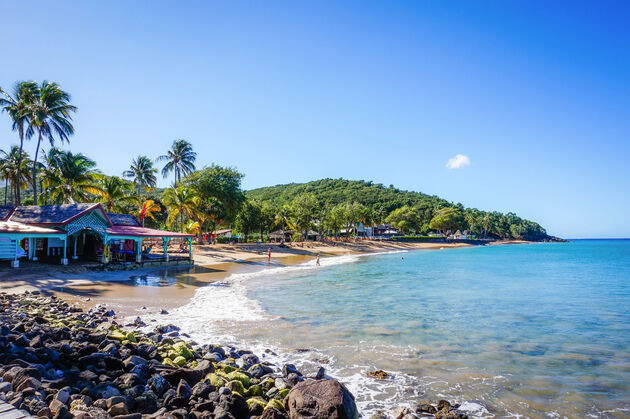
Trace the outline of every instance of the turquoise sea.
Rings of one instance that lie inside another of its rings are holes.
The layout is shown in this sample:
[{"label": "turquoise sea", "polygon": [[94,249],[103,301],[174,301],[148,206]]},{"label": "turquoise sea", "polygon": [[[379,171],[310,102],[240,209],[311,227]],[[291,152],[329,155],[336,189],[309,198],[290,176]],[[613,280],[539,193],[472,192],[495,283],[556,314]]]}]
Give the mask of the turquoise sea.
[{"label": "turquoise sea", "polygon": [[[568,243],[530,244],[415,251],[364,256],[352,255],[322,259],[322,267],[310,262],[295,266],[273,266],[258,272],[233,275],[224,282],[199,289],[190,304],[171,313],[172,320],[187,329],[197,340],[245,342],[259,351],[270,348],[277,354],[277,362],[298,357],[307,371],[323,364],[330,375],[349,383],[365,416],[380,409],[390,413],[393,408],[422,400],[436,401],[441,398],[458,402],[475,417],[630,417],[630,240],[578,240]],[[372,369],[383,369],[391,374],[390,379],[380,380],[364,377]]]}]

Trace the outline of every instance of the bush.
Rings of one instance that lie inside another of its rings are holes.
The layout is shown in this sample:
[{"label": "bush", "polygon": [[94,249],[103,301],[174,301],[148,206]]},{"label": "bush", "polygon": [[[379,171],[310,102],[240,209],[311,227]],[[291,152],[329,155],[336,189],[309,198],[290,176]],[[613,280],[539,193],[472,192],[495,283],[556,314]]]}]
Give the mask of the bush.
[{"label": "bush", "polygon": [[404,236],[393,236],[391,241],[410,242],[444,242],[446,238],[442,237],[425,236],[417,235],[406,235]]}]

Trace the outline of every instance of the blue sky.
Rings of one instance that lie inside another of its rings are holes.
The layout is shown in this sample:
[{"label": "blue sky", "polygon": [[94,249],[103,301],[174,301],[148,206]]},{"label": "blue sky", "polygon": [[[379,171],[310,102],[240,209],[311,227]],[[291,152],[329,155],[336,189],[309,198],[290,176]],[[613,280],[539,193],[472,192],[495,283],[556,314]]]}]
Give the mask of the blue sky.
[{"label": "blue sky", "polygon": [[[26,1],[0,1],[2,22],[0,87],[9,88],[19,79],[53,80],[70,92],[79,111],[75,118],[76,133],[69,147],[94,159],[105,173],[120,175],[136,154],[162,155],[176,137],[188,139],[199,153],[199,166],[215,163],[235,167],[246,174],[244,188],[336,177],[367,180],[437,195],[464,205],[489,210],[511,211],[542,224],[552,234],[568,237],[630,237],[630,82],[630,7],[622,2],[528,2],[524,1],[440,2],[276,2],[66,1],[53,3]],[[0,149],[17,142],[6,115],[0,115]],[[460,154],[469,158],[469,165],[449,169],[446,162]],[[27,144],[33,154],[35,142]]]}]

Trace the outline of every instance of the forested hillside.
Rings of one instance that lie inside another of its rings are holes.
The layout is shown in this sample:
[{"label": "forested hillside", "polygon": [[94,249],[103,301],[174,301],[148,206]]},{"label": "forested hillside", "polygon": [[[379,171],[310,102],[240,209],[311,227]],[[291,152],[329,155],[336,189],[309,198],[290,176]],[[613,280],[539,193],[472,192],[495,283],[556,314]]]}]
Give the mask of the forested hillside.
[{"label": "forested hillside", "polygon": [[371,182],[340,179],[324,179],[302,184],[293,183],[255,189],[246,192],[247,198],[260,204],[277,208],[287,205],[291,206],[295,199],[306,194],[313,196],[322,213],[334,213],[334,208],[356,203],[363,207],[363,219],[371,224],[385,222],[392,224],[404,232],[424,234],[430,231],[443,231],[461,229],[466,229],[480,237],[492,237],[505,239],[516,238],[534,240],[543,240],[548,238],[545,229],[535,222],[523,219],[512,213],[487,212],[464,207],[460,204],[455,204],[438,197],[416,192],[400,190],[392,186],[387,187]]}]

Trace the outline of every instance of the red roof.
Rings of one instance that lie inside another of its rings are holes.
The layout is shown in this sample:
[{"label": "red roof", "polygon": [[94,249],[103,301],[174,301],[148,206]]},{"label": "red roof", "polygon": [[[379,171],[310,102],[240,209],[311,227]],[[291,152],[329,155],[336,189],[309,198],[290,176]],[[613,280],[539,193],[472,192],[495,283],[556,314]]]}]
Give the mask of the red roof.
[{"label": "red roof", "polygon": [[118,225],[107,228],[107,233],[112,236],[122,236],[145,237],[169,237],[173,238],[180,237],[182,238],[187,237],[193,237],[193,235],[184,233],[174,232],[154,229],[137,226]]},{"label": "red roof", "polygon": [[4,233],[31,234],[66,234],[66,231],[57,230],[49,228],[34,226],[16,222],[8,221],[0,221],[0,233]]}]

